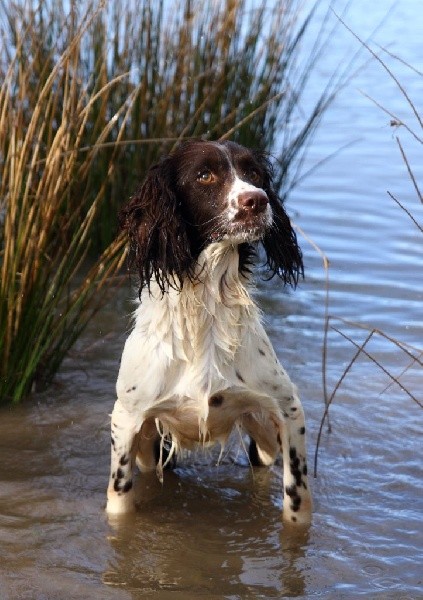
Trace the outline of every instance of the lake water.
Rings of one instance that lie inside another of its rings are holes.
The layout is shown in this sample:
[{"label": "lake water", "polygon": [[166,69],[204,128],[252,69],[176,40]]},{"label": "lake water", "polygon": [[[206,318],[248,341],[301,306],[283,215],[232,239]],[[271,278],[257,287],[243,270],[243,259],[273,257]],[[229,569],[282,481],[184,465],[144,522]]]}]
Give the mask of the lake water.
[{"label": "lake water", "polygon": [[[163,488],[154,476],[140,481],[141,510],[122,524],[108,522],[104,511],[109,459],[109,421],[120,354],[128,322],[128,289],[120,287],[65,364],[54,386],[18,408],[1,410],[0,519],[0,600],[94,600],[183,599],[328,598],[423,599],[422,450],[422,366],[410,365],[411,358],[391,340],[375,333],[365,350],[403,385],[393,384],[387,373],[362,353],[347,374],[334,399],[330,413],[332,432],[322,429],[317,478],[312,480],[315,512],[311,529],[300,534],[281,525],[282,487],[280,467],[251,471],[243,454],[233,451],[217,468],[212,455],[183,463],[173,473],[166,473]],[[422,147],[402,128],[391,127],[391,118],[361,93],[365,92],[422,136],[422,130],[388,73],[374,60],[361,70],[331,107],[311,147],[306,166],[310,167],[350,142],[355,142],[311,175],[290,197],[289,209],[296,223],[330,260],[329,311],[332,324],[360,346],[373,327],[406,344],[417,357],[423,350],[423,235],[386,191],[390,191],[423,224],[423,209],[413,189],[395,139],[398,134],[423,188]],[[325,275],[321,255],[302,237],[307,277],[296,292],[282,295],[276,281],[259,285],[258,297],[266,313],[267,327],[279,355],[301,390],[308,423],[309,460],[312,464],[324,406],[322,386],[322,344],[324,323]],[[423,73],[421,0],[399,0],[373,38]],[[351,55],[358,43],[340,26],[310,85],[310,103],[342,57]],[[353,0],[346,21],[361,38],[366,38],[389,10],[392,1]],[[329,395],[356,352],[352,343],[330,327],[326,372]],[[388,61],[423,115],[423,77],[389,56]]]}]

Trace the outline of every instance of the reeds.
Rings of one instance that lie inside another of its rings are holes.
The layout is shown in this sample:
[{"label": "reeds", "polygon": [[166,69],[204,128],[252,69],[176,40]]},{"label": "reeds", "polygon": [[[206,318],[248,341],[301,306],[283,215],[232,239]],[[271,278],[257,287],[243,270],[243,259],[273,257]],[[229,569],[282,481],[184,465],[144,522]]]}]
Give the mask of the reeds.
[{"label": "reeds", "polygon": [[[330,288],[328,258],[317,248],[322,257],[326,276],[326,297],[322,368],[324,397],[325,405],[321,420],[316,444],[314,462],[314,476],[317,477],[318,454],[324,425],[326,421],[330,432],[329,413],[338,391],[357,361],[362,358],[371,362],[386,376],[388,382],[382,393],[386,393],[394,386],[400,389],[402,394],[423,409],[423,399],[421,388],[415,389],[404,381],[407,373],[414,369],[423,370],[423,347],[409,344],[371,325],[342,318],[330,314],[329,300]],[[423,121],[415,102],[383,58],[389,56],[414,71],[417,76],[423,78],[423,74],[383,47],[378,54],[367,43],[362,40],[340,19],[340,21],[381,66],[396,85],[405,103],[411,110],[410,115],[414,122],[406,121],[372,98],[365,95],[373,102],[390,118],[389,125],[399,131],[403,129],[415,143],[423,146]],[[327,359],[329,344],[329,332],[333,332],[345,340],[353,349],[352,357],[330,392],[327,380]],[[402,357],[408,363],[396,373],[379,359],[376,352],[372,351],[371,343],[381,339],[392,346],[398,353],[399,365]],[[420,185],[398,134],[396,138],[401,158],[404,163],[418,203],[423,204],[423,195]],[[408,207],[388,190],[388,195],[408,216],[413,226],[423,233],[423,224],[413,215],[413,208]],[[345,331],[358,331],[359,341]],[[363,332],[367,332],[364,339]]]},{"label": "reeds", "polygon": [[[88,130],[93,124],[93,113],[102,109],[111,83],[94,82],[98,89],[96,95],[77,79],[81,40],[93,20],[88,19],[75,33],[61,53],[43,53],[33,28],[36,15],[30,15],[28,23],[14,22],[15,50],[3,74],[0,92],[0,204],[1,281],[0,286],[0,399],[18,401],[29,391],[35,382],[48,382],[95,309],[100,290],[122,262],[122,243],[118,241],[102,253],[88,272],[82,268],[90,245],[90,239],[105,192],[105,183],[99,186],[92,198],[86,182],[97,153],[96,145],[108,136],[108,127],[99,128],[94,137],[92,146],[81,161],[79,151]],[[115,168],[112,153],[108,161],[108,176]],[[128,114],[128,106],[123,103],[120,110],[123,120]]]},{"label": "reeds", "polygon": [[174,3],[163,0],[123,0],[119,2],[24,0],[0,5],[0,401],[18,401],[36,385],[48,383],[105,294],[100,291],[123,263],[123,241],[116,237],[116,213],[150,165],[182,138],[200,136],[211,139],[227,137],[249,146],[271,149],[278,135],[281,142],[279,188],[284,194],[293,183],[296,162],[334,94],[334,85],[325,89],[311,114],[298,119],[297,105],[319,51],[317,45],[302,70],[297,64],[299,44],[306,31],[310,16],[298,20],[299,1],[251,3],[245,0],[180,0]]}]

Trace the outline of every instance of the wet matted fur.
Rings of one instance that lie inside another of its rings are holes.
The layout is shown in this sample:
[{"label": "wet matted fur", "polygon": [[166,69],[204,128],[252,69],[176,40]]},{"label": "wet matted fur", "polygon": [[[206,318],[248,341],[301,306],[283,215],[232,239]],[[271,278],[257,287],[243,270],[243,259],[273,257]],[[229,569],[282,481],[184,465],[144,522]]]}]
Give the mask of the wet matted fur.
[{"label": "wet matted fur", "polygon": [[142,471],[162,468],[180,449],[225,442],[236,426],[250,435],[250,461],[256,465],[271,465],[282,452],[284,489],[283,518],[288,522],[302,524],[310,523],[312,506],[307,474],[304,413],[296,388],[279,362],[261,322],[260,313],[251,295],[253,259],[256,243],[262,243],[265,252],[268,277],[279,276],[285,283],[295,284],[303,269],[301,253],[288,216],[273,189],[271,167],[265,156],[231,142],[206,142],[194,140],[182,145],[150,170],[143,184],[120,214],[121,225],[128,232],[131,262],[138,271],[140,282],[140,302],[135,313],[135,325],[125,344],[117,384],[117,397],[112,416],[111,467],[107,507],[109,513],[124,513],[134,509],[133,468],[135,462]]}]

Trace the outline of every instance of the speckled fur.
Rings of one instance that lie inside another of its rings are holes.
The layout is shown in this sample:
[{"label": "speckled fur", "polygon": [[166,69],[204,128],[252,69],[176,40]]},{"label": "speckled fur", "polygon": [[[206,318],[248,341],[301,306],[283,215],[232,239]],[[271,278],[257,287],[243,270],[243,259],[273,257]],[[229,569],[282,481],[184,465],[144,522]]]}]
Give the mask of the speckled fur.
[{"label": "speckled fur", "polygon": [[[143,291],[140,303],[135,313],[135,325],[125,344],[117,384],[117,398],[112,415],[111,467],[107,507],[108,513],[125,513],[134,509],[135,500],[132,482],[134,462],[142,471],[157,469],[161,478],[163,464],[181,449],[217,443],[224,445],[234,427],[242,428],[255,442],[251,453],[261,465],[271,465],[282,451],[284,492],[283,519],[291,523],[304,524],[310,523],[312,506],[307,475],[304,415],[296,388],[279,362],[261,322],[260,313],[251,295],[250,275],[240,268],[240,255],[238,241],[229,235],[216,241],[209,241],[200,252],[193,272],[180,287],[169,285],[164,293],[161,285],[153,279]],[[161,440],[159,461],[156,452],[158,439]],[[267,221],[271,223],[272,211],[268,208]],[[170,446],[163,453],[163,440]],[[234,212],[233,197],[228,210]]]}]

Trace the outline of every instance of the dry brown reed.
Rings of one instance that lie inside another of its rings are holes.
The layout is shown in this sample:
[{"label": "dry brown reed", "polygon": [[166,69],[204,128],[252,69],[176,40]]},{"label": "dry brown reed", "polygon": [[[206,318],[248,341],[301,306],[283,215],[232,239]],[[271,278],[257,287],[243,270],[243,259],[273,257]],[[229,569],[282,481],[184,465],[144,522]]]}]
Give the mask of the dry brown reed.
[{"label": "dry brown reed", "polygon": [[[23,30],[16,29],[16,51],[4,73],[0,93],[0,239],[1,243],[0,318],[0,399],[19,401],[39,377],[44,381],[49,380],[96,307],[99,291],[122,263],[122,242],[118,241],[105,250],[81,279],[82,268],[90,245],[90,235],[104,197],[105,185],[100,186],[89,205],[81,187],[97,154],[96,141],[80,163],[78,153],[86,129],[92,125],[92,114],[96,100],[104,103],[108,90],[119,81],[113,81],[100,88],[95,96],[82,88],[75,79],[81,40],[96,16],[94,12],[76,32],[68,46],[58,57],[40,55],[38,41],[32,38],[31,23]],[[98,144],[107,136],[107,128],[102,128],[97,137]],[[119,110],[124,120],[128,114],[128,108],[124,103]],[[115,167],[112,154],[108,168],[110,174]],[[81,281],[76,284],[77,274]]]}]

